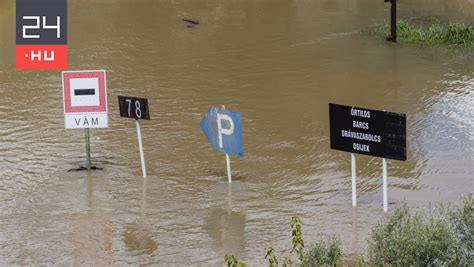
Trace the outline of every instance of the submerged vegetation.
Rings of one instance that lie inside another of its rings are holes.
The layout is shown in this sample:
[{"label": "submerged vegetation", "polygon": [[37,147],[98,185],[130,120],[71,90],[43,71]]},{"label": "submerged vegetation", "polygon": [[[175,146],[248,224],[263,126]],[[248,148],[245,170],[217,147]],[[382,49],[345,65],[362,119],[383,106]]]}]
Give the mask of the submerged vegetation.
[{"label": "submerged vegetation", "polygon": [[[470,25],[466,25],[462,23],[451,23],[445,25],[436,20],[432,21],[429,25],[425,25],[408,20],[397,20],[397,39],[399,43],[410,44],[444,45],[460,46],[474,48],[474,27]],[[390,26],[389,22],[384,22],[384,23],[377,25],[371,32],[381,37],[386,37],[390,35]]]},{"label": "submerged vegetation", "polygon": [[[368,240],[367,254],[363,254],[358,266],[474,266],[474,199],[472,194],[466,194],[463,200],[463,205],[459,207],[440,207],[435,214],[428,216],[418,213],[411,214],[406,202],[402,204],[383,220],[372,227],[371,235]],[[335,238],[317,241],[309,249],[305,249],[302,231],[302,220],[295,215],[290,222],[292,234],[292,248],[290,253],[295,253],[296,259],[285,257],[281,262],[272,247],[267,249],[265,257],[269,267],[308,266],[335,266],[340,263],[343,256],[340,246],[340,241]],[[232,255],[225,255],[225,262],[228,267],[243,267],[247,265]]]},{"label": "submerged vegetation", "polygon": [[[342,259],[342,252],[340,248],[340,241],[333,237],[333,238],[326,240],[321,240],[315,243],[306,251],[305,248],[302,230],[303,222],[297,215],[291,218],[290,226],[292,235],[292,247],[290,252],[296,255],[296,260],[285,256],[281,262],[276,254],[275,250],[271,247],[267,248],[265,258],[268,262],[268,267],[276,267],[280,266],[284,267],[295,266],[334,266]],[[224,259],[228,267],[244,267],[248,265],[240,261],[233,255],[225,255]]]}]

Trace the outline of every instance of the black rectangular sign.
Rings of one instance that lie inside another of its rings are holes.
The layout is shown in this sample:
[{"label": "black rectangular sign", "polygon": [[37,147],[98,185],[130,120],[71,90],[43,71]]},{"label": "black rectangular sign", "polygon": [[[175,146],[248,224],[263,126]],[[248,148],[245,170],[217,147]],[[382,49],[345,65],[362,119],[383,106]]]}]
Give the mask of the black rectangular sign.
[{"label": "black rectangular sign", "polygon": [[95,95],[95,89],[75,89],[74,91],[74,95],[78,96],[81,95]]},{"label": "black rectangular sign", "polygon": [[387,112],[335,104],[329,103],[330,127],[330,143],[331,149],[341,150],[348,152],[392,159],[406,161],[406,114]]},{"label": "black rectangular sign", "polygon": [[68,48],[67,41],[68,37],[67,10],[67,0],[16,0],[16,69],[67,69],[67,64]]},{"label": "black rectangular sign", "polygon": [[67,0],[16,0],[16,44],[41,44],[45,45],[60,44],[67,44]]},{"label": "black rectangular sign", "polygon": [[118,96],[119,106],[120,112],[120,116],[123,117],[138,119],[143,119],[150,120],[149,110],[148,105],[148,100],[143,98],[139,98],[122,96]]}]

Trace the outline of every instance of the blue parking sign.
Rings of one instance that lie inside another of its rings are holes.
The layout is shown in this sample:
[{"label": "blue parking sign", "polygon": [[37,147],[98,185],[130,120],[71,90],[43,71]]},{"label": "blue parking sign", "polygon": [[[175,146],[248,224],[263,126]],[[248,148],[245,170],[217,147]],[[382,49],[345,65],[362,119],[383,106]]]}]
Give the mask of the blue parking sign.
[{"label": "blue parking sign", "polygon": [[211,107],[201,120],[200,125],[201,128],[213,148],[218,151],[239,156],[243,156],[242,129],[240,112],[236,112],[215,107]]}]

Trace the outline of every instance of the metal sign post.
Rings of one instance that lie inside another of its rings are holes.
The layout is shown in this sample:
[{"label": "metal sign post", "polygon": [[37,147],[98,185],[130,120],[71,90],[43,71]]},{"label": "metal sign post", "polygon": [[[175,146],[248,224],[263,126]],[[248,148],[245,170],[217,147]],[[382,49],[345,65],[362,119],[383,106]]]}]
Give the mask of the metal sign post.
[{"label": "metal sign post", "polygon": [[226,153],[225,156],[226,154],[226,162],[227,170],[228,178],[228,182],[231,183],[232,181],[231,167],[230,163],[230,159],[229,154]]},{"label": "metal sign post", "polygon": [[[228,182],[231,183],[232,181],[231,167],[230,162],[230,158],[228,153],[226,153],[226,162],[227,170]],[[218,128],[221,129],[222,129],[221,121],[220,120],[219,115],[217,119],[218,121]],[[225,105],[222,105],[222,109],[226,110],[225,109]]]},{"label": "metal sign post", "polygon": [[354,153],[351,153],[351,165],[352,183],[352,206],[355,207],[356,207],[357,203],[356,178],[356,158]]},{"label": "metal sign post", "polygon": [[139,120],[141,119],[150,120],[149,110],[148,103],[148,99],[142,98],[130,97],[122,96],[118,96],[119,108],[121,118],[122,117],[131,118],[135,119],[136,125],[136,129],[138,142],[142,173],[142,174],[145,179],[147,175],[146,173],[146,169],[144,155],[142,140],[141,131]]},{"label": "metal sign post", "polygon": [[91,163],[90,146],[90,139],[89,128],[85,128],[84,130],[85,136],[86,156],[86,168],[89,172],[91,169]]},{"label": "metal sign post", "polygon": [[138,138],[139,149],[141,164],[143,177],[146,178],[146,169],[144,155],[142,142],[142,138],[141,133],[139,120],[138,119],[134,122],[136,122],[137,140]]},{"label": "metal sign post", "polygon": [[387,212],[388,210],[388,206],[387,187],[388,189],[387,180],[387,162],[386,158],[383,158],[382,165],[383,165],[382,170],[383,168],[383,208],[384,212]]},{"label": "metal sign post", "polygon": [[388,38],[387,36],[387,41],[390,41],[396,43],[397,41],[397,25],[396,18],[397,0],[385,0],[385,2],[390,2],[391,4],[391,34]]}]

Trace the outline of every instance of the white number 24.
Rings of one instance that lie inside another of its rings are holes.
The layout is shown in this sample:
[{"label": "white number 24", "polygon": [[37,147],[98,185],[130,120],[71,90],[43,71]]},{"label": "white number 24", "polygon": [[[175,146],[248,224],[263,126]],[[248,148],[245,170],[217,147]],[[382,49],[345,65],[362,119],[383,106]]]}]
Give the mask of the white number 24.
[{"label": "white number 24", "polygon": [[[35,20],[37,24],[33,25],[24,25],[23,28],[22,33],[22,37],[25,39],[39,39],[41,35],[31,34],[27,34],[27,30],[30,29],[41,29],[40,20],[41,22],[41,17],[39,16],[22,16],[23,20]],[[60,37],[60,16],[57,16],[56,25],[46,25],[46,16],[42,16],[42,22],[43,20],[42,27],[44,29],[56,29],[56,35],[59,40]]]}]

